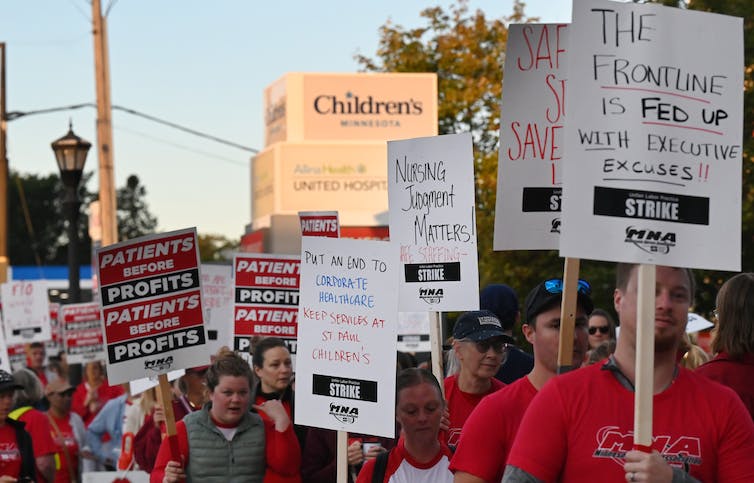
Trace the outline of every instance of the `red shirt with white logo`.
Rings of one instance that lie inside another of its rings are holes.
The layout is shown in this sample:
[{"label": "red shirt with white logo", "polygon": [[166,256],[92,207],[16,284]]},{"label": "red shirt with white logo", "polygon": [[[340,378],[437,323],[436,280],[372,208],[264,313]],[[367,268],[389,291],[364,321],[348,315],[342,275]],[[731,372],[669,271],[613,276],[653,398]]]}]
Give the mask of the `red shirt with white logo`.
[{"label": "red shirt with white logo", "polygon": [[[519,428],[508,463],[544,481],[583,482],[586,475],[599,475],[599,481],[622,482],[627,479],[623,468],[625,453],[633,447],[634,392],[623,386],[611,370],[603,369],[609,363],[600,363],[559,376],[549,381],[532,401]],[[653,398],[653,448],[659,451],[670,465],[684,469],[700,482],[754,482],[754,423],[737,395],[730,389],[681,367],[679,373],[670,386]]]},{"label": "red shirt with white logo", "polygon": [[16,430],[8,424],[3,424],[0,428],[0,476],[11,476],[15,478],[19,476],[21,468],[22,460],[21,454],[16,441]]}]

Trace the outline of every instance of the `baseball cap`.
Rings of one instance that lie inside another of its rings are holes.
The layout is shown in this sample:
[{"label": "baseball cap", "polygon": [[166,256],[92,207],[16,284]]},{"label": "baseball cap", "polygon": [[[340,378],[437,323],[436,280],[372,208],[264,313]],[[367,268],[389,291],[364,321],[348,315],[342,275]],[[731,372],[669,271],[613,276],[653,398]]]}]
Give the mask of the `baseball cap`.
[{"label": "baseball cap", "polygon": [[0,392],[5,392],[10,390],[23,389],[23,386],[15,381],[14,377],[9,373],[5,371],[0,369]]},{"label": "baseball cap", "polygon": [[76,389],[65,379],[61,378],[57,378],[48,383],[45,389],[45,395],[48,396],[55,393],[61,394],[69,391],[73,391]]},{"label": "baseball cap", "polygon": [[480,293],[480,309],[488,310],[494,313],[502,323],[503,330],[511,330],[516,322],[516,317],[519,311],[519,304],[517,296],[514,290],[510,287],[504,284],[489,284]]},{"label": "baseball cap", "polygon": [[[537,285],[527,296],[525,301],[526,307],[526,320],[531,323],[536,315],[562,302],[563,280],[559,278],[552,278],[544,281]],[[577,291],[577,303],[583,308],[587,315],[593,311],[594,306],[591,297],[591,286],[584,280],[579,280]]]},{"label": "baseball cap", "polygon": [[197,366],[189,368],[188,368],[184,371],[187,373],[192,373],[203,374],[207,371],[210,366],[208,365],[204,365],[202,366]]},{"label": "baseball cap", "polygon": [[494,313],[488,310],[480,310],[465,312],[459,317],[454,326],[453,333],[453,337],[457,340],[465,339],[477,342],[494,337],[502,337],[512,344],[513,340],[510,336],[504,334],[501,321]]}]

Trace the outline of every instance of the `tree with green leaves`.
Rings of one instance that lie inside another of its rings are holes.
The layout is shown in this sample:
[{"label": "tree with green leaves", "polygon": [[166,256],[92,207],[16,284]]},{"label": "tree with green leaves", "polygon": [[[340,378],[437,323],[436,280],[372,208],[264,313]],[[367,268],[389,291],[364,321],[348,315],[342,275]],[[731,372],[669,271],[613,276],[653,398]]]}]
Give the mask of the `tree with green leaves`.
[{"label": "tree with green leaves", "polygon": [[[516,1],[511,15],[502,19],[488,19],[482,11],[470,12],[465,2],[461,1],[447,12],[440,7],[427,8],[420,13],[426,24],[416,28],[406,28],[389,22],[380,28],[380,39],[377,54],[379,61],[357,55],[357,59],[367,71],[408,72],[434,72],[438,74],[439,134],[471,132],[474,142],[474,165],[476,189],[479,267],[481,285],[498,282],[510,284],[522,297],[543,278],[562,276],[564,262],[555,251],[493,251],[492,247],[497,179],[498,146],[500,125],[500,103],[503,79],[503,64],[508,34],[507,23],[538,20],[526,17],[523,3]],[[609,288],[604,297],[596,290],[597,303],[612,308],[612,270],[610,264],[594,263],[587,268],[582,262],[582,271],[590,275],[590,279],[596,286]]]},{"label": "tree with green leaves", "polygon": [[198,243],[200,254],[200,258],[202,262],[218,262],[232,259],[232,253],[238,249],[239,241],[232,241],[222,235],[214,234],[203,235],[199,233],[198,238]]},{"label": "tree with green leaves", "polygon": [[[41,176],[32,174],[24,174],[11,170],[8,185],[8,254],[11,265],[66,265],[68,242],[61,198],[64,189],[58,175]],[[119,235],[122,240],[124,235],[137,236],[153,232],[158,221],[149,211],[145,201],[146,191],[135,175],[128,178],[126,186],[118,189],[118,225]],[[81,264],[89,264],[91,259],[91,240],[88,233],[88,216],[86,208],[91,202],[97,199],[97,194],[88,190],[88,184],[92,177],[92,173],[85,173],[79,187],[79,196],[82,202],[81,215],[79,221],[79,260]]]},{"label": "tree with green leaves", "polygon": [[130,175],[127,179],[125,187],[117,189],[116,195],[117,199],[117,214],[118,236],[120,241],[126,240],[149,234],[154,233],[157,225],[157,219],[149,212],[148,205],[145,199],[147,193],[146,189],[141,183],[137,175]]}]

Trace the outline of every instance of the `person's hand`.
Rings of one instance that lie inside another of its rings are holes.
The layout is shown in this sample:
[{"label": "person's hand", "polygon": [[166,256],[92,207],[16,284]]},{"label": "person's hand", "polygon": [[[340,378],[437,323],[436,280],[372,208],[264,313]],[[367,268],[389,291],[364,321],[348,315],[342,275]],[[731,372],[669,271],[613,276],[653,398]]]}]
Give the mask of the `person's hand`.
[{"label": "person's hand", "polygon": [[153,419],[155,426],[160,427],[161,423],[164,423],[166,420],[165,416],[165,412],[161,404],[155,404],[154,408]]},{"label": "person's hand", "polygon": [[283,432],[287,429],[291,422],[286,409],[280,401],[275,399],[271,399],[266,401],[260,405],[253,405],[254,409],[264,412],[275,424],[275,429],[279,432]]},{"label": "person's hand", "polygon": [[183,468],[181,464],[176,461],[169,461],[165,468],[165,472],[163,480],[163,483],[177,483],[185,480],[186,476]]},{"label": "person's hand", "polygon": [[381,453],[385,451],[386,451],[380,444],[376,443],[371,445],[364,456],[365,460],[367,460],[375,458]]},{"label": "person's hand", "polygon": [[95,460],[97,459],[93,452],[89,449],[85,449],[80,452],[80,454],[83,458],[91,460]]},{"label": "person's hand", "polygon": [[357,439],[352,442],[347,448],[347,456],[348,464],[352,466],[357,466],[361,464],[364,460],[364,454],[363,456],[361,441]]},{"label": "person's hand", "polygon": [[633,450],[626,453],[624,469],[626,473],[626,481],[631,482],[668,483],[672,482],[672,469],[658,451],[654,450],[650,453],[646,453],[641,451]]},{"label": "person's hand", "polygon": [[449,431],[450,424],[449,415],[449,411],[447,405],[446,405],[443,412],[443,415],[440,422],[440,430],[445,432]]},{"label": "person's hand", "polygon": [[14,483],[18,481],[17,479],[11,476],[6,475],[2,475],[1,477],[0,475],[0,483]]}]

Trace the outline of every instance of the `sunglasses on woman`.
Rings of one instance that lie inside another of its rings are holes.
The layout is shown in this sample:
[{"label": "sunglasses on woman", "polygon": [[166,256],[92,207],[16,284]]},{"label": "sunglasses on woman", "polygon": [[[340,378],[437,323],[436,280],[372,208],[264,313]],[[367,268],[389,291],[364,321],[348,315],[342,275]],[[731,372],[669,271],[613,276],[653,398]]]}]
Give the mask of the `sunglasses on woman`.
[{"label": "sunglasses on woman", "polygon": [[477,351],[481,353],[485,353],[491,348],[497,353],[502,353],[506,351],[508,347],[508,345],[504,340],[492,338],[488,339],[474,342]]},{"label": "sunglasses on woman", "polygon": [[604,335],[608,333],[610,327],[606,326],[592,326],[588,328],[588,331],[589,335],[595,335],[598,329],[600,333]]}]

